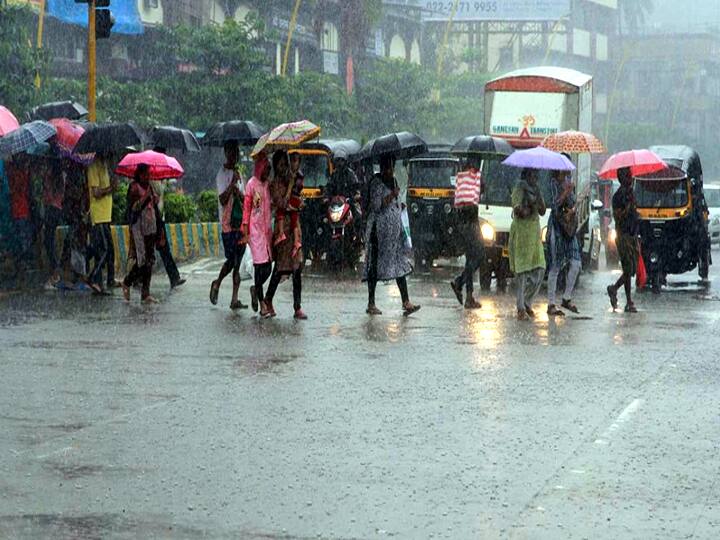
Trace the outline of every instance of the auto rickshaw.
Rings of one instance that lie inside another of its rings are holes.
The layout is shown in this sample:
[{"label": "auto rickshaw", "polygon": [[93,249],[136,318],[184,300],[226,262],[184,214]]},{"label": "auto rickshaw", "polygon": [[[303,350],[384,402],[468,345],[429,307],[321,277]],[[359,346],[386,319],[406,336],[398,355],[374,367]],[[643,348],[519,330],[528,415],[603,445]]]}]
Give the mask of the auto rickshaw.
[{"label": "auto rickshaw", "polygon": [[641,250],[648,276],[648,285],[655,292],[659,293],[667,274],[681,274],[698,268],[700,279],[706,280],[712,263],[710,238],[708,228],[708,210],[704,195],[702,169],[699,156],[692,148],[685,146],[655,146],[650,148],[669,165],[669,169],[660,172],[636,177],[634,190],[640,219]]},{"label": "auto rickshaw", "polygon": [[289,150],[290,154],[296,153],[302,156],[301,169],[305,176],[302,195],[305,204],[300,217],[303,239],[303,250],[306,256],[314,262],[320,261],[327,250],[329,238],[327,229],[324,225],[326,209],[324,190],[334,170],[333,159],[335,152],[341,149],[349,156],[356,154],[362,147],[358,142],[350,139],[344,140],[320,139]]},{"label": "auto rickshaw", "polygon": [[434,260],[440,257],[456,257],[463,254],[463,248],[457,233],[457,218],[454,208],[455,178],[460,169],[460,160],[449,152],[450,146],[436,146],[430,148],[429,152],[410,159],[408,163],[408,177],[407,202],[416,267],[426,268],[431,266]]}]

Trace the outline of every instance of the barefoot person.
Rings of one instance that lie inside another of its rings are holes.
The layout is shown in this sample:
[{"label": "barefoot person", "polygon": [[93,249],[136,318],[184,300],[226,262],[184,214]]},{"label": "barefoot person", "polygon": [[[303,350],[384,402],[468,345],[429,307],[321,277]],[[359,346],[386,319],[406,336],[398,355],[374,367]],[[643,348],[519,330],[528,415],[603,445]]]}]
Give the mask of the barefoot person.
[{"label": "barefoot person", "polygon": [[133,181],[129,186],[127,198],[128,220],[133,241],[134,264],[122,283],[123,294],[126,301],[130,301],[130,289],[139,282],[141,286],[141,298],[144,303],[157,303],[157,299],[150,295],[150,286],[153,266],[155,261],[155,253],[157,238],[157,199],[150,186],[149,171],[147,165],[139,165]]},{"label": "barefoot person", "polygon": [[510,269],[515,275],[517,316],[518,320],[528,320],[533,317],[532,302],[540,287],[544,276],[546,266],[541,236],[540,222],[539,217],[544,215],[546,211],[546,206],[538,185],[538,170],[525,168],[521,174],[521,179],[513,191],[511,196],[513,215],[509,241],[509,255]]},{"label": "barefoot person", "polygon": [[618,170],[617,176],[621,186],[612,198],[613,216],[617,233],[616,245],[622,268],[622,274],[615,284],[608,286],[607,290],[613,310],[617,309],[618,302],[617,293],[620,287],[624,287],[627,302],[624,310],[629,313],[638,312],[631,298],[632,284],[632,277],[636,274],[639,254],[638,244],[639,220],[633,188],[634,181],[630,169],[624,168]]},{"label": "barefoot person", "polygon": [[243,215],[244,193],[245,189],[237,167],[239,156],[238,144],[233,141],[225,142],[224,148],[226,160],[216,176],[217,191],[219,200],[219,210],[222,232],[225,261],[216,280],[212,282],[210,290],[210,301],[213,305],[217,304],[219,291],[222,281],[232,272],[232,294],[230,309],[234,310],[248,308],[237,299],[241,281],[240,276],[240,266],[245,250],[245,244],[241,242],[241,228]]},{"label": "barefoot person", "polygon": [[394,175],[395,159],[386,155],[380,158],[380,173],[372,177],[370,189],[369,211],[366,227],[366,253],[363,279],[368,285],[368,305],[366,313],[373,316],[383,314],[376,306],[375,292],[378,281],[395,280],[401,295],[404,316],[408,316],[418,311],[421,306],[414,304],[410,301],[406,277],[413,271],[405,251],[404,233],[401,218],[401,207],[398,199],[400,191]]},{"label": "barefoot person", "polygon": [[257,312],[260,308],[260,317],[265,318],[271,317],[263,292],[263,287],[271,273],[272,260],[271,256],[272,234],[272,224],[271,201],[269,188],[270,164],[265,154],[261,153],[255,160],[254,173],[247,185],[245,194],[242,227],[243,241],[247,241],[252,255],[254,266],[254,284],[251,288],[252,308]]}]

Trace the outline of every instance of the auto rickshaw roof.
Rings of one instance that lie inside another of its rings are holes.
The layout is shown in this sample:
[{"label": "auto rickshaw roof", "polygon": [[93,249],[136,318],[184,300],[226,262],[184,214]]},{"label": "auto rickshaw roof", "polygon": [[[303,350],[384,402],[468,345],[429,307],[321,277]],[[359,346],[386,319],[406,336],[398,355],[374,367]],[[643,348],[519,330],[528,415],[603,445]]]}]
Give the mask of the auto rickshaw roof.
[{"label": "auto rickshaw roof", "polygon": [[680,181],[685,180],[688,176],[684,170],[677,166],[669,164],[668,168],[657,172],[636,176],[636,180],[647,181]]},{"label": "auto rickshaw roof", "polygon": [[654,152],[668,164],[679,168],[687,174],[691,178],[700,178],[702,175],[702,167],[699,155],[693,148],[685,145],[657,145],[649,148]]},{"label": "auto rickshaw roof", "polygon": [[451,154],[448,146],[446,150],[436,149],[431,148],[428,152],[415,156],[408,161],[409,163],[423,161],[449,161],[460,162],[459,158],[453,154]]},{"label": "auto rickshaw roof", "polygon": [[305,143],[304,143],[295,149],[291,149],[288,153],[293,153],[293,150],[317,150],[326,151],[334,156],[339,152],[345,152],[347,160],[351,158],[361,150],[361,146],[360,143],[352,139],[321,139]]}]

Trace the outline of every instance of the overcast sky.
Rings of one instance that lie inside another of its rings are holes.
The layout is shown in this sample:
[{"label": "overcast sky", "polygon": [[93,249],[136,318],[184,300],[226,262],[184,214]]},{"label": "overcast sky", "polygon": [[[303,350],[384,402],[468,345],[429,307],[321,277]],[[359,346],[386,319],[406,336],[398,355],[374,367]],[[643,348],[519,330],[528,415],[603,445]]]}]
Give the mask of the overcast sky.
[{"label": "overcast sky", "polygon": [[692,30],[692,26],[699,25],[698,30],[706,30],[708,25],[714,25],[720,28],[720,0],[655,0],[655,10],[648,21],[654,25],[661,25],[662,29],[670,31],[675,27],[680,31]]}]

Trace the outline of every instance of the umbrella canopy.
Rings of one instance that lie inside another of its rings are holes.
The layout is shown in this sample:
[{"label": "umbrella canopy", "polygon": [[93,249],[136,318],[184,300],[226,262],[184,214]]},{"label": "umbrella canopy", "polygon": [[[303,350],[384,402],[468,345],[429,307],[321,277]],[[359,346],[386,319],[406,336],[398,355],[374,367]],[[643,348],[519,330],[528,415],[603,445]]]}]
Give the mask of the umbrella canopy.
[{"label": "umbrella canopy", "polygon": [[510,144],[505,140],[500,138],[483,135],[469,136],[458,140],[450,150],[452,154],[460,155],[472,155],[492,157],[493,156],[509,156],[514,150]]},{"label": "umbrella canopy", "polygon": [[43,104],[32,109],[28,115],[31,120],[48,120],[56,118],[66,118],[70,120],[77,120],[86,116],[88,112],[86,108],[78,103],[70,101],[61,101]]},{"label": "umbrella canopy", "polygon": [[56,135],[56,130],[54,126],[44,121],[34,121],[22,125],[17,129],[0,138],[0,158],[6,157],[26,151],[43,142],[47,141]]},{"label": "umbrella canopy", "polygon": [[505,165],[520,168],[528,168],[546,170],[571,171],[576,169],[573,163],[560,153],[554,152],[542,147],[536,147],[531,149],[516,151],[501,163]]},{"label": "umbrella canopy", "polygon": [[1,137],[19,128],[20,127],[19,123],[17,119],[10,110],[0,105],[0,137]]},{"label": "umbrella canopy", "polygon": [[308,120],[302,120],[300,121],[281,124],[262,136],[258,141],[252,151],[251,156],[254,157],[262,151],[270,151],[283,148],[290,148],[301,144],[320,136],[321,128]]},{"label": "umbrella canopy", "polygon": [[247,121],[233,120],[235,121],[220,122],[213,125],[208,131],[202,139],[202,144],[208,146],[222,147],[227,142],[232,141],[236,141],[243,146],[250,146],[255,145],[265,132],[265,129],[251,121]]},{"label": "umbrella canopy", "polygon": [[140,131],[131,123],[112,123],[108,124],[100,124],[89,127],[79,140],[75,148],[75,152],[80,154],[91,153],[105,154],[124,149],[131,146],[142,145],[143,141],[143,137]]},{"label": "umbrella canopy", "polygon": [[385,135],[369,141],[356,156],[358,160],[374,159],[384,155],[390,155],[398,159],[407,159],[420,154],[425,153],[429,150],[424,140],[414,133],[406,132],[399,132]]},{"label": "umbrella canopy", "polygon": [[602,142],[593,134],[577,131],[566,131],[549,135],[543,141],[542,146],[548,149],[556,152],[573,153],[588,153],[595,154],[606,153],[607,150]]},{"label": "umbrella canopy", "polygon": [[150,180],[161,180],[174,178],[178,178],[184,174],[184,170],[178,161],[174,158],[158,152],[149,150],[143,152],[127,154],[120,162],[116,168],[115,173],[122,176],[133,178],[139,165],[143,164],[149,166]]},{"label": "umbrella canopy", "polygon": [[615,154],[608,159],[602,167],[599,173],[599,177],[605,179],[617,179],[617,173],[619,169],[626,168],[630,169],[632,176],[638,176],[652,173],[667,169],[667,164],[655,153],[647,149],[626,151]]},{"label": "umbrella canopy", "polygon": [[95,157],[94,153],[82,154],[76,154],[74,150],[79,140],[85,132],[84,128],[64,118],[52,119],[49,123],[53,125],[57,131],[57,135],[55,141],[55,145],[59,154],[63,157],[68,158],[78,163],[86,165],[92,162]]},{"label": "umbrella canopy", "polygon": [[149,135],[149,143],[154,147],[179,149],[184,151],[197,152],[201,150],[199,142],[193,133],[186,129],[182,129],[171,126],[155,126],[151,131]]}]

